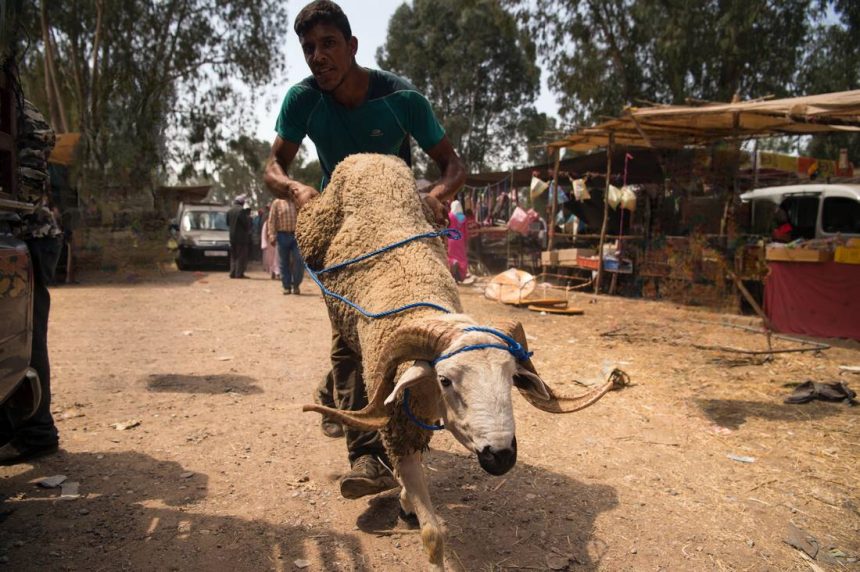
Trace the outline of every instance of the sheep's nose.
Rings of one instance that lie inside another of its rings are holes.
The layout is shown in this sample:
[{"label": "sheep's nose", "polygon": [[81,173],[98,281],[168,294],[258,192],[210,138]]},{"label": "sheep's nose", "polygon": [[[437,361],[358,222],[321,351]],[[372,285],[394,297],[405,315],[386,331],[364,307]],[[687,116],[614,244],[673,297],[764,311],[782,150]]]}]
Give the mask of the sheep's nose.
[{"label": "sheep's nose", "polygon": [[484,470],[489,473],[497,476],[502,475],[509,471],[515,464],[517,456],[517,449],[516,438],[514,438],[510,447],[502,449],[493,449],[489,446],[484,447],[478,454],[479,463]]}]

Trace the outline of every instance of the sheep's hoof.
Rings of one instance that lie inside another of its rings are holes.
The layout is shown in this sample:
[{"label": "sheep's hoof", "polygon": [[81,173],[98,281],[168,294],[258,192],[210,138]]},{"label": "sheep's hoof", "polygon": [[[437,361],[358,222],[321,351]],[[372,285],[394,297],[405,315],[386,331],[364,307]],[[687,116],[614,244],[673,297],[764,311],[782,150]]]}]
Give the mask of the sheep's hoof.
[{"label": "sheep's hoof", "polygon": [[398,517],[411,529],[417,529],[419,526],[419,521],[415,513],[408,513],[400,506]]}]

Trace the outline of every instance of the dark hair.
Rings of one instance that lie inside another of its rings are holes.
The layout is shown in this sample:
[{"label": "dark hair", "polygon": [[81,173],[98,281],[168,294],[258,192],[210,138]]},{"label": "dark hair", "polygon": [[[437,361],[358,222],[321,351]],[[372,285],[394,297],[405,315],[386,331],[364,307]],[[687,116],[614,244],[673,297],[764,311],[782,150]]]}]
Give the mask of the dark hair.
[{"label": "dark hair", "polygon": [[294,23],[294,29],[299,38],[320,23],[333,25],[341,31],[347,41],[352,38],[352,34],[350,25],[346,16],[338,4],[329,0],[315,0],[304,7],[298,14]]}]

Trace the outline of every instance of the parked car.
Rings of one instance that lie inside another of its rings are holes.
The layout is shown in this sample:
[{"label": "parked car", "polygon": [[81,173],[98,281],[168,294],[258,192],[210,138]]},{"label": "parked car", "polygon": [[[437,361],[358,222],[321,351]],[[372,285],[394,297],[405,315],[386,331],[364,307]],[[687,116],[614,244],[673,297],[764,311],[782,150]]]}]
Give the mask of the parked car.
[{"label": "parked car", "polygon": [[809,183],[788,186],[759,188],[740,195],[741,201],[753,203],[753,227],[761,232],[769,224],[775,208],[761,209],[760,203],[770,203],[784,209],[794,230],[791,238],[824,238],[839,235],[853,237],[860,237],[860,184],[823,184]]},{"label": "parked car", "polygon": [[[37,409],[41,400],[41,392],[38,374],[29,366],[32,346],[34,279],[31,257],[25,243],[15,237],[14,230],[21,224],[13,201],[4,200],[0,206],[0,418],[4,418],[3,423],[11,422],[13,426],[29,418]],[[29,205],[20,204],[24,209]]]},{"label": "parked car", "polygon": [[227,215],[229,207],[215,204],[192,204],[184,203],[179,206],[177,218],[171,226],[173,234],[177,244],[176,263],[180,270],[204,266],[217,266],[225,269],[229,268],[229,253],[230,245]]}]

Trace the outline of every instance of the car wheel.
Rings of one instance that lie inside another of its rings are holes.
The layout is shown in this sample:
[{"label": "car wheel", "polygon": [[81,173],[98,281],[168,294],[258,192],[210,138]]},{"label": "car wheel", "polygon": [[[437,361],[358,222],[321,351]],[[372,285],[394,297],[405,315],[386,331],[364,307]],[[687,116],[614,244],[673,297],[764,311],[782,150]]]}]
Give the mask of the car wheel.
[{"label": "car wheel", "polygon": [[189,269],[188,265],[179,257],[177,257],[175,261],[176,263],[177,269],[180,271],[184,271]]}]

